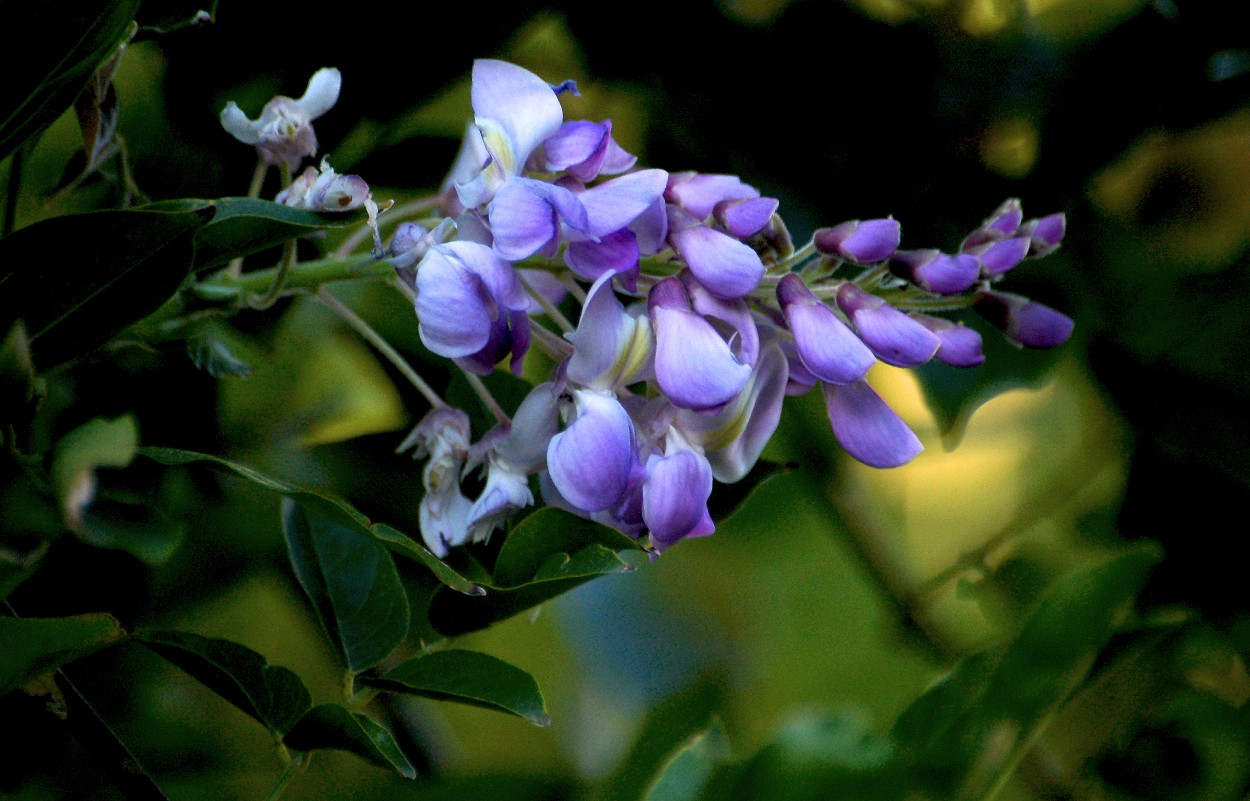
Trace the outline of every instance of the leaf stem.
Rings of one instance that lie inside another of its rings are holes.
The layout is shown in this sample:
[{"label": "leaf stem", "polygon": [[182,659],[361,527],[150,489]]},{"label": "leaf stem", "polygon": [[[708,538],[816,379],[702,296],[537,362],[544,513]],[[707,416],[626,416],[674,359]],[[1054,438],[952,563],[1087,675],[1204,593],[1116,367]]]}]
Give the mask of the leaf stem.
[{"label": "leaf stem", "polygon": [[306,769],[312,758],[312,752],[307,753],[298,753],[294,755],[268,796],[266,801],[278,801],[282,796],[292,780]]},{"label": "leaf stem", "polygon": [[339,300],[324,286],[317,290],[318,298],[379,351],[426,399],[435,409],[447,406],[446,402],[430,387],[405,358],[370,325]]},{"label": "leaf stem", "polygon": [[285,286],[287,277],[297,259],[297,239],[292,239],[284,242],[282,256],[275,278],[263,296],[250,295],[247,302],[250,309],[263,310],[272,306],[277,300]]}]

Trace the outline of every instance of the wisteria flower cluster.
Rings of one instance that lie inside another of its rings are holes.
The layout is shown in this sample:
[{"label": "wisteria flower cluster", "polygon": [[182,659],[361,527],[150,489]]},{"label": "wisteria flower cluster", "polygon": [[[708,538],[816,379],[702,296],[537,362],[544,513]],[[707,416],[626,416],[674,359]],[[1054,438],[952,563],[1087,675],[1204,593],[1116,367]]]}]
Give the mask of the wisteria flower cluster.
[{"label": "wisteria flower cluster", "polygon": [[[509,417],[496,407],[497,426],[473,443],[467,414],[438,400],[403,445],[426,461],[419,522],[426,545],[441,557],[453,546],[485,540],[515,512],[534,503],[530,480],[535,476],[542,500],[646,540],[655,555],[685,538],[710,535],[715,527],[707,506],[714,481],[733,483],[750,472],[778,425],[784,398],[820,387],[835,438],[852,457],[878,469],[905,465],[923,449],[920,441],[866,380],[877,361],[909,369],[933,360],[969,368],[985,361],[978,331],[939,315],[971,307],[1020,346],[1050,349],[1069,338],[1073,320],[1043,304],[994,288],[1018,264],[1054,252],[1065,234],[1062,213],[1025,221],[1017,199],[1004,202],[953,251],[901,249],[901,225],[893,218],[854,220],[818,230],[808,243],[796,249],[772,199],[734,175],[643,169],[613,138],[611,121],[565,121],[559,95],[578,91],[571,80],[555,86],[519,66],[499,60],[478,60],[472,70],[472,118],[432,219],[400,223],[387,244],[376,243],[414,298],[422,343],[472,376],[487,376],[502,363],[519,376],[531,347],[544,351],[559,365]],[[257,148],[265,161],[293,166],[316,151],[311,122],[338,96],[338,71],[321,70],[299,102],[277,97],[254,124],[231,105],[221,114],[226,130]],[[359,176],[336,176],[324,162],[283,191],[282,200],[318,208],[353,208],[372,199]],[[472,500],[464,495],[465,477],[483,470],[484,489]],[[571,297],[581,304],[576,326],[559,309]]]}]

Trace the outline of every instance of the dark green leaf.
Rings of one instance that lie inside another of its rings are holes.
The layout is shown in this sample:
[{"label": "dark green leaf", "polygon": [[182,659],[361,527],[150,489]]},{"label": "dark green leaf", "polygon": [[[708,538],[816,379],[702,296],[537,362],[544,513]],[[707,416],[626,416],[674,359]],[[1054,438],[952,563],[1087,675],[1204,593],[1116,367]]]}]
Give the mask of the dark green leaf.
[{"label": "dark green leaf", "polygon": [[88,614],[79,616],[56,618],[20,618],[0,617],[0,697],[43,675],[59,668],[65,664],[111,645],[126,636],[117,620],[106,614]]},{"label": "dark green leaf", "polygon": [[96,418],[70,432],[59,440],[53,452],[51,473],[53,486],[66,524],[75,531],[82,529],[84,514],[95,500],[97,487],[96,469],[100,467],[123,468],[132,461],[137,449],[138,435],[133,417],[126,415],[114,419]]},{"label": "dark green leaf", "polygon": [[694,735],[675,752],[662,767],[643,796],[644,801],[698,801],[719,766],[727,762],[731,756],[728,741],[720,722],[714,720],[708,728]]},{"label": "dark green leaf", "polygon": [[216,214],[194,237],[194,269],[198,271],[225,264],[235,258],[245,256],[330,227],[339,227],[361,222],[364,218],[364,211],[342,214],[315,213],[271,201],[241,197],[228,197],[211,200],[185,199],[158,202],[141,207],[148,210],[169,211],[187,211],[208,206],[216,209]]},{"label": "dark green leaf", "polygon": [[959,786],[969,790],[971,797],[980,797],[1003,781],[1039,726],[1072,695],[1086,676],[1161,555],[1155,546],[1141,546],[1078,569],[1054,582],[1043,594],[1018,633],[998,654],[970,656],[950,677],[924,695],[901,718],[895,729],[900,748],[922,773],[937,782],[936,792],[949,793]]},{"label": "dark green leaf", "polygon": [[283,742],[290,748],[302,751],[330,748],[349,751],[377,766],[393,770],[406,778],[415,778],[416,771],[397,745],[392,735],[373,719],[361,713],[350,712],[338,704],[321,704],[308,711],[285,737]]},{"label": "dark green leaf", "polygon": [[[78,357],[157,309],[178,290],[191,268],[192,234],[214,214],[211,206],[179,212],[129,210],[96,212],[50,218],[22,229],[0,241],[0,328],[7,331],[15,320],[24,319],[37,365],[44,368]],[[71,243],[91,243],[87,246],[71,247]]]},{"label": "dark green leaf", "polygon": [[301,679],[293,672],[283,667],[269,665],[263,656],[246,647],[227,640],[205,637],[186,632],[158,630],[137,632],[137,639],[264,725],[277,736],[285,735],[311,707],[311,695]]},{"label": "dark green leaf", "polygon": [[503,711],[522,717],[539,726],[547,726],[550,722],[540,689],[530,674],[504,661],[486,654],[462,650],[446,650],[423,655],[404,662],[380,677],[362,677],[362,683],[379,689],[440,700],[451,701]]},{"label": "dark green leaf", "polygon": [[426,565],[442,583],[457,591],[471,595],[483,595],[485,589],[449,567],[412,538],[385,524],[372,522],[345,501],[329,494],[301,487],[263,474],[245,465],[218,457],[185,450],[154,447],[139,448],[140,454],[166,465],[180,465],[204,461],[225,469],[266,489],[288,496],[303,506],[314,509],[342,525],[373,537],[392,551]]},{"label": "dark green leaf", "polygon": [[741,480],[729,485],[715,484],[708,503],[708,511],[717,526],[717,531],[723,535],[734,526],[734,518],[741,509],[748,505],[762,487],[777,478],[785,475],[793,469],[793,465],[787,465],[761,460]]},{"label": "dark green leaf", "polygon": [[381,523],[374,523],[371,527],[374,536],[393,552],[417,561],[429,568],[443,584],[458,592],[473,596],[479,596],[487,594],[485,588],[473,582],[456,572],[427,549],[408,536],[388,525]]},{"label": "dark green leaf", "polygon": [[597,576],[630,571],[634,566],[620,557],[619,551],[640,551],[640,546],[624,534],[552,507],[533,512],[510,531],[496,561],[493,581],[484,597],[474,598],[439,590],[431,599],[430,621],[437,630],[448,636],[474,631],[533,607],[572,589]]},{"label": "dark green leaf", "polygon": [[4,30],[13,42],[22,45],[5,48],[3,73],[6,77],[0,90],[0,162],[17,148],[40,133],[70,106],[98,65],[127,39],[139,4],[138,0],[118,0],[102,3],[97,0],[51,0],[37,3],[5,3],[4,8]]},{"label": "dark green leaf", "polygon": [[85,510],[75,533],[82,542],[98,547],[125,551],[146,564],[156,566],[167,562],[183,542],[185,530],[181,524],[169,518],[158,509],[146,504],[121,499],[103,489],[89,508]]},{"label": "dark green leaf", "polygon": [[324,628],[340,650],[349,669],[359,671],[375,666],[404,640],[408,632],[410,614],[408,600],[390,553],[368,534],[344,525],[286,497],[283,502],[283,527],[295,573],[313,605]]}]

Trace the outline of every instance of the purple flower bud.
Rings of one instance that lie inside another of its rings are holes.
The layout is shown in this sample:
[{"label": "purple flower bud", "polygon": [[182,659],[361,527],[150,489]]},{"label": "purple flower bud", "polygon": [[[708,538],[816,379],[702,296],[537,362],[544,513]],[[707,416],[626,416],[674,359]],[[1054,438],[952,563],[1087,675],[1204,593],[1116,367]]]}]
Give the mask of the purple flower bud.
[{"label": "purple flower bud", "polygon": [[928,291],[940,294],[957,294],[970,288],[980,277],[981,266],[976,257],[963,254],[951,255],[931,250],[898,251],[890,258],[889,267],[893,273]]},{"label": "purple flower bud", "polygon": [[1021,225],[1019,232],[1020,236],[1027,236],[1030,240],[1029,256],[1037,257],[1046,256],[1058,248],[1066,232],[1066,216],[1061,212],[1041,218],[1030,220]]},{"label": "purple flower bud", "polygon": [[670,174],[665,199],[681,207],[700,220],[706,219],[718,203],[727,200],[745,199],[759,197],[759,191],[742,182],[739,177],[731,175],[685,172]]},{"label": "purple flower bud", "polygon": [[935,358],[944,363],[958,367],[967,367],[979,365],[986,360],[982,350],[982,339],[978,331],[946,319],[913,312],[910,316],[938,336],[941,343]]},{"label": "purple flower bud", "polygon": [[670,447],[665,455],[650,455],[646,465],[646,477],[642,486],[642,516],[657,551],[662,551],[683,538],[705,536],[714,533],[715,526],[708,512],[707,503],[712,487],[712,471],[707,459],[692,449]]},{"label": "purple flower bud", "polygon": [[840,309],[850,318],[862,340],[883,362],[902,367],[914,367],[929,361],[940,347],[940,340],[933,332],[876,296],[866,292],[851,283],[845,283],[838,291],[837,302]]},{"label": "purple flower bud", "polygon": [[900,243],[901,227],[895,219],[856,220],[845,222],[831,228],[818,229],[812,240],[818,252],[861,264],[871,264],[883,261],[893,255]]},{"label": "purple flower bud", "polygon": [[967,248],[964,253],[980,260],[981,273],[984,277],[993,278],[1003,275],[1019,264],[1029,252],[1031,242],[1027,236],[1018,236]]},{"label": "purple flower bud", "polygon": [[964,251],[969,248],[1006,238],[1015,236],[1023,218],[1022,210],[1019,200],[1013,198],[1005,201],[987,218],[983,222],[981,226],[970,234],[961,245],[960,251]]},{"label": "purple flower bud", "polygon": [[864,380],[847,386],[824,385],[823,389],[827,410],[835,437],[845,450],[854,458],[872,467],[883,468],[897,467],[907,463],[924,449],[915,435],[881,397]]},{"label": "purple flower bud", "polygon": [[713,216],[717,223],[731,235],[740,239],[747,239],[762,231],[768,224],[779,205],[779,200],[772,198],[760,197],[722,201],[713,208]]},{"label": "purple flower bud", "polygon": [[1070,337],[1075,323],[1071,318],[1045,305],[1015,294],[986,291],[978,294],[973,306],[974,310],[989,322],[1003,331],[1007,337],[1024,346],[1042,349],[1054,347],[1063,343]]},{"label": "purple flower bud", "polygon": [[835,313],[816,297],[797,274],[791,273],[782,278],[777,289],[777,296],[788,326],[793,334],[797,353],[805,369],[820,380],[837,384],[848,384],[862,379],[876,362],[876,358],[863,341],[840,320]]}]

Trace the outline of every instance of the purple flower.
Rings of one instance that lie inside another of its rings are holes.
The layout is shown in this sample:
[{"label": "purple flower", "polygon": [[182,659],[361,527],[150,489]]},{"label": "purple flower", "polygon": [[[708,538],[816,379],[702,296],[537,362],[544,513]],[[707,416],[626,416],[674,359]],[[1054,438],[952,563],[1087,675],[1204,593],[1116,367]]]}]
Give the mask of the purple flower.
[{"label": "purple flower", "polygon": [[1007,273],[1021,262],[1029,252],[1031,242],[1027,236],[1017,236],[967,248],[965,253],[980,260],[982,276],[992,279]]},{"label": "purple flower", "polygon": [[609,119],[599,123],[584,121],[567,122],[554,134],[543,142],[544,168],[551,171],[565,171],[583,183],[589,183],[601,174],[615,175],[626,171],[633,167],[637,159],[619,146],[611,135],[612,124]]},{"label": "purple flower", "polygon": [[450,547],[464,543],[468,536],[468,520],[471,504],[462,494],[459,482],[462,469],[469,452],[469,419],[462,411],[447,406],[430,410],[398,450],[402,451],[415,444],[414,458],[429,458],[423,470],[424,493],[419,506],[419,525],[423,541],[436,556],[445,557]]},{"label": "purple flower", "polygon": [[901,231],[899,223],[890,217],[885,219],[855,220],[842,223],[836,226],[817,230],[813,236],[813,244],[819,253],[835,256],[859,264],[874,264],[885,260],[895,253],[900,243]]},{"label": "purple flower", "polygon": [[721,201],[713,208],[713,216],[719,226],[736,238],[747,239],[761,232],[770,222],[779,205],[779,201],[774,198],[757,197]]},{"label": "purple flower", "polygon": [[848,384],[862,379],[876,362],[876,358],[863,341],[842,322],[833,311],[816,297],[797,274],[791,273],[782,278],[777,289],[777,296],[788,326],[793,335],[797,354],[804,368],[817,379],[834,384]]},{"label": "purple flower", "polygon": [[840,444],[851,456],[872,467],[883,468],[897,467],[908,462],[924,449],[917,437],[865,380],[844,386],[824,385],[824,398],[834,434]]},{"label": "purple flower", "polygon": [[958,367],[969,367],[978,365],[986,361],[982,349],[982,339],[980,334],[973,329],[946,319],[912,312],[910,316],[935,334],[941,342],[935,358],[944,363]]},{"label": "purple flower", "polygon": [[1046,349],[1062,344],[1070,337],[1075,324],[1071,318],[1045,305],[1015,294],[985,291],[978,294],[973,306],[977,313],[1004,332],[1009,339],[1028,347]]},{"label": "purple flower", "polygon": [[304,157],[316,154],[317,142],[311,122],[329,111],[337,101],[341,87],[341,74],[336,68],[322,68],[313,74],[303,95],[297,100],[284,96],[276,96],[265,105],[258,119],[250,120],[233,101],[228,102],[219,117],[224,129],[241,142],[256,146],[260,157],[269,165],[285,165],[294,170]]},{"label": "purple flower", "polygon": [[643,313],[628,314],[613,292],[610,274],[605,274],[591,287],[577,330],[565,336],[576,348],[568,363],[566,373],[568,379],[589,388],[605,391],[613,391],[648,377],[652,371],[654,341],[649,318]]},{"label": "purple flower", "polygon": [[575,508],[586,514],[614,508],[622,502],[630,485],[631,471],[637,458],[634,425],[629,415],[613,395],[589,390],[573,390],[574,416],[568,427],[550,440],[547,453],[547,468],[553,483],[563,498]]},{"label": "purple flower", "polygon": [[529,342],[528,300],[511,265],[486,246],[475,242],[456,241],[431,247],[418,266],[416,283],[417,293],[416,306],[421,340],[431,351],[456,361],[463,368],[480,375],[488,375],[499,360],[511,353],[512,370],[518,373]]},{"label": "purple flower", "polygon": [[708,460],[682,440],[680,434],[673,432],[668,439],[665,455],[653,454],[648,457],[646,465],[646,477],[642,485],[642,517],[656,550],[661,552],[683,538],[711,535],[716,529],[706,506],[711,492],[713,475]]},{"label": "purple flower", "polygon": [[757,252],[748,245],[733,237],[704,225],[680,207],[669,205],[669,242],[701,283],[716,296],[728,299],[742,298],[751,293],[758,285],[765,272],[765,268]]},{"label": "purple flower", "polygon": [[930,361],[940,346],[940,341],[936,335],[914,320],[876,296],[866,292],[851,283],[845,283],[838,291],[837,302],[840,309],[850,318],[860,337],[883,362],[902,367],[915,367]]},{"label": "purple flower", "polygon": [[1012,198],[1005,201],[988,217],[984,220],[981,226],[970,234],[961,245],[960,250],[965,251],[972,247],[1016,236],[1017,231],[1023,219],[1023,214],[1019,199]]},{"label": "purple flower", "polygon": [[455,184],[459,199],[464,208],[475,208],[488,203],[505,183],[519,175],[533,151],[561,127],[564,112],[551,85],[527,70],[504,61],[480,59],[473,63],[471,97],[476,132],[489,159],[479,166],[480,171],[468,181]]},{"label": "purple flower", "polygon": [[744,183],[736,176],[731,175],[688,172],[671,174],[665,196],[670,202],[682,208],[700,221],[705,220],[712,212],[716,205],[724,201],[746,199],[759,197],[759,191]]},{"label": "purple flower", "polygon": [[687,293],[678,278],[668,278],[657,284],[649,295],[649,307],[655,338],[655,370],[657,383],[671,402],[680,407],[701,410],[715,409],[736,397],[746,383],[751,372],[751,366],[740,362],[728,344],[704,317],[690,310]]},{"label": "purple flower", "polygon": [[496,428],[485,436],[471,452],[471,457],[466,469],[470,470],[482,461],[486,462],[486,479],[484,488],[467,513],[465,523],[468,533],[468,540],[472,542],[486,542],[496,528],[503,526],[511,515],[518,510],[533,504],[533,498],[524,469],[512,463],[502,455],[502,449],[510,435],[509,428]]},{"label": "purple flower", "polygon": [[527,178],[518,177],[507,181],[500,186],[489,206],[488,217],[494,248],[500,255],[511,261],[523,259],[537,253],[548,258],[555,256],[561,242],[563,222],[580,231],[585,231],[589,224],[587,212],[578,196],[563,186]]},{"label": "purple flower", "polygon": [[1030,243],[1029,256],[1036,257],[1046,256],[1058,248],[1066,232],[1066,216],[1062,213],[1057,213],[1043,218],[1030,220],[1022,224],[1017,235],[1029,237]]}]

